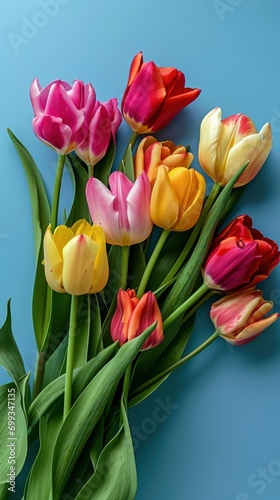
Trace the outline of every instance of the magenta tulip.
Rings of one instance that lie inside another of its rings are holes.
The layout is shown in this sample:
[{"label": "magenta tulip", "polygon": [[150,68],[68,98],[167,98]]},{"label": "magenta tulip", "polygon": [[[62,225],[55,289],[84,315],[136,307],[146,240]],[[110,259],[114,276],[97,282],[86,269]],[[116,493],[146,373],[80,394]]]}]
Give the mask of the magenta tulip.
[{"label": "magenta tulip", "polygon": [[34,112],[34,117],[32,123],[33,129],[38,138],[51,147],[56,150],[58,154],[64,155],[76,149],[85,139],[84,122],[90,116],[95,105],[96,99],[95,92],[91,84],[86,84],[78,80],[74,81],[72,88],[67,82],[60,80],[55,80],[42,89],[38,79],[34,79],[31,85],[30,92],[30,97]]},{"label": "magenta tulip", "polygon": [[116,171],[109,176],[109,189],[100,181],[93,177],[89,179],[86,188],[86,196],[92,220],[96,224],[100,225],[103,229],[105,234],[107,243],[122,246],[129,246],[144,241],[150,234],[153,226],[150,215],[150,205],[151,189],[149,180],[147,175],[144,171],[133,184],[122,172]]},{"label": "magenta tulip", "polygon": [[278,319],[280,313],[275,313],[266,317],[265,316],[273,307],[273,302],[264,300],[260,290],[249,290],[241,293],[231,294],[212,304],[210,312],[210,317],[218,333],[228,342],[234,345],[241,345],[250,342],[255,338],[265,329]]},{"label": "magenta tulip", "polygon": [[104,157],[109,147],[111,138],[115,141],[116,133],[122,119],[121,114],[117,106],[117,99],[114,98],[105,103],[96,102],[91,114],[86,118],[84,126],[85,134],[85,140],[76,149],[77,155],[88,165],[94,166],[96,163]]},{"label": "magenta tulip", "polygon": [[246,215],[242,215],[233,220],[213,241],[203,269],[204,279],[204,283],[211,289],[215,289],[223,291],[236,291],[240,289],[252,288],[268,277],[271,272],[278,264],[280,260],[280,253],[277,244],[272,240],[263,236],[261,232],[252,227],[252,221],[250,217]]}]

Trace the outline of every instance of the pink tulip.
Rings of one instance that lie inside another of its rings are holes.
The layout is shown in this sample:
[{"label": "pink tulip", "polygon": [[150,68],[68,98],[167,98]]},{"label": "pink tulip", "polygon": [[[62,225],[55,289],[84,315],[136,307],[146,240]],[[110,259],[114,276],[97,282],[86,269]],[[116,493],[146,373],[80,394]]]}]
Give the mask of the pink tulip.
[{"label": "pink tulip", "polygon": [[138,336],[147,328],[157,321],[157,325],[155,329],[144,343],[141,350],[143,350],[157,346],[163,339],[163,330],[161,313],[154,294],[150,291],[145,293],[141,298],[137,298],[135,291],[128,289],[127,291],[120,289],[117,296],[117,304],[115,313],[110,326],[112,341],[119,341],[121,346],[126,342]]},{"label": "pink tulip", "polygon": [[147,174],[144,172],[137,178],[134,184],[121,172],[115,171],[109,177],[110,190],[100,181],[93,177],[89,179],[86,188],[86,196],[92,220],[103,228],[106,238],[107,243],[122,246],[129,246],[144,241],[150,234],[153,226],[150,215],[150,206],[151,188]]},{"label": "pink tulip", "polygon": [[122,111],[124,118],[133,131],[140,133],[154,132],[158,131],[164,127],[185,107],[197,98],[201,92],[200,89],[185,87],[185,77],[183,73],[175,68],[171,67],[159,67],[153,62],[144,63],[142,52],[139,52],[134,58],[131,64],[127,86],[124,93],[122,101]]},{"label": "pink tulip", "polygon": [[56,150],[58,154],[64,155],[74,150],[84,141],[85,135],[83,126],[85,121],[90,116],[95,105],[96,99],[95,92],[91,84],[86,84],[78,80],[74,81],[72,88],[67,82],[60,80],[55,80],[42,89],[38,79],[34,79],[31,85],[30,92],[30,97],[34,112],[34,117],[32,123],[33,129],[38,138],[51,147]]},{"label": "pink tulip", "polygon": [[85,134],[85,139],[80,146],[76,148],[77,155],[88,165],[94,165],[105,156],[109,146],[111,138],[115,141],[116,133],[122,119],[121,114],[117,106],[117,99],[113,98],[105,103],[96,102],[94,107],[90,115],[86,117],[84,126]]},{"label": "pink tulip", "polygon": [[269,301],[265,301],[262,297],[262,292],[259,290],[250,290],[227,296],[212,304],[210,312],[211,319],[218,333],[228,342],[234,345],[241,345],[250,342],[255,338],[265,329],[277,320],[280,314],[275,313],[267,317],[263,317],[273,308],[273,302]]}]

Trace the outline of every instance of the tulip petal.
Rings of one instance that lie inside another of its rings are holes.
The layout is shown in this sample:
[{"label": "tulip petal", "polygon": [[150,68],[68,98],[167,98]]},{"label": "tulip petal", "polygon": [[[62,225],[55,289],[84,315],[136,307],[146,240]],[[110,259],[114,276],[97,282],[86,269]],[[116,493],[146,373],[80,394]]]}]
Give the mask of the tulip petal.
[{"label": "tulip petal", "polygon": [[210,178],[214,179],[218,182],[223,179],[224,166],[221,161],[219,154],[219,148],[223,128],[221,121],[222,112],[220,107],[216,107],[207,114],[202,120],[200,128],[200,135],[198,151],[198,156],[200,165]]},{"label": "tulip petal", "polygon": [[147,174],[144,171],[136,180],[127,197],[127,215],[130,228],[132,228],[130,240],[130,245],[142,242],[150,235],[153,225],[150,214],[150,210],[151,188]]},{"label": "tulip petal", "polygon": [[152,61],[143,66],[140,73],[134,79],[129,89],[123,104],[123,114],[127,122],[134,127],[133,130],[137,131],[141,130],[142,125],[146,123],[151,116],[156,112],[166,96],[166,92],[159,69]]},{"label": "tulip petal", "polygon": [[63,262],[62,279],[65,290],[72,295],[82,295],[90,292],[92,286],[94,271],[94,263],[98,250],[98,244],[90,239],[88,236],[82,234],[77,236],[76,236],[69,241],[63,249]]},{"label": "tulip petal", "polygon": [[64,87],[58,83],[51,85],[45,110],[45,114],[61,118],[62,122],[70,127],[74,136],[77,133],[81,127],[84,121],[84,116],[82,111],[76,108],[76,107],[68,95]]},{"label": "tulip petal", "polygon": [[159,166],[157,177],[152,192],[150,206],[150,212],[152,220],[157,226],[170,230],[174,226],[178,219],[179,211],[179,203],[174,189],[171,184],[167,170],[164,166]]},{"label": "tulip petal", "polygon": [[251,160],[248,166],[240,177],[235,185],[235,187],[243,186],[252,180],[257,175],[267,158],[272,146],[272,133],[270,125],[266,124],[261,130],[259,134],[255,134],[245,137],[238,143],[233,146],[229,152],[227,161],[226,174],[224,178],[224,183],[228,182],[235,172],[237,167],[240,168],[246,161]]},{"label": "tulip petal", "polygon": [[44,251],[44,263],[45,273],[46,279],[50,287],[54,290],[60,293],[66,292],[65,291],[62,285],[62,257],[55,243],[49,226],[46,231],[44,237],[43,243]]},{"label": "tulip petal", "polygon": [[93,225],[92,229],[92,233],[91,238],[97,243],[98,247],[98,252],[95,259],[94,264],[94,268],[93,279],[90,290],[90,294],[100,292],[106,285],[109,275],[109,269],[107,256],[106,249],[106,241],[104,232],[100,226]]},{"label": "tulip petal", "polygon": [[120,289],[118,293],[117,298],[116,310],[113,317],[111,322],[110,329],[111,335],[113,342],[118,341],[122,346],[128,339],[128,327],[129,323],[134,307],[134,305],[128,292]]},{"label": "tulip petal", "polygon": [[200,173],[191,169],[186,171],[191,174],[190,184],[190,188],[188,192],[188,197],[185,198],[183,206],[185,211],[179,217],[178,221],[173,228],[173,230],[178,231],[185,231],[191,228],[195,225],[198,220],[200,216],[203,204],[206,187],[206,183],[204,177]]},{"label": "tulip petal", "polygon": [[128,327],[127,335],[128,341],[138,336],[147,328],[157,321],[157,327],[151,334],[148,338],[143,345],[141,350],[143,350],[157,346],[163,339],[163,334],[162,319],[160,311],[155,297],[153,293],[149,291],[144,294],[139,301],[136,306],[131,315]]}]

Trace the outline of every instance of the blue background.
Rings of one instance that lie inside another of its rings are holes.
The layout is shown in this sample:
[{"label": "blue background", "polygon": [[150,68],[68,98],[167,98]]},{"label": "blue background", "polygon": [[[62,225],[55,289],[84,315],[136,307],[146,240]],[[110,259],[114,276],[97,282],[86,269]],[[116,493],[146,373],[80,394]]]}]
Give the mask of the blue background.
[{"label": "blue background", "polygon": [[[279,61],[280,33],[279,27],[280,4],[273,0],[195,0],[151,1],[79,0],[33,1],[11,0],[1,5],[0,31],[1,71],[0,143],[1,159],[0,209],[0,323],[5,320],[7,300],[11,297],[14,333],[28,370],[33,371],[35,356],[31,317],[32,278],[34,270],[33,238],[29,195],[24,172],[6,132],[8,125],[31,152],[40,168],[48,190],[52,191],[56,158],[54,153],[35,138],[31,127],[32,111],[29,99],[29,87],[33,77],[37,76],[43,86],[53,79],[60,78],[72,82],[75,78],[92,83],[101,102],[117,96],[120,101],[126,84],[129,66],[134,55],[142,49],[146,61],[153,60],[160,66],[175,66],[185,73],[188,86],[202,88],[201,96],[156,137],[190,145],[195,156],[193,166],[198,168],[197,147],[200,122],[204,115],[217,105],[222,108],[224,117],[240,112],[250,116],[259,130],[265,122],[270,121],[274,135],[274,147],[264,167],[234,211],[233,216],[246,212],[252,216],[255,227],[280,244],[279,214],[280,158],[280,84]],[[219,339],[197,358],[173,374],[157,392],[131,411],[130,418],[135,445],[139,482],[137,500],[256,500],[277,500],[280,496],[280,340],[279,323],[275,323],[251,344],[235,349]],[[212,325],[208,317],[209,303],[197,317],[191,347],[197,345],[212,332]],[[276,311],[280,311],[280,266],[262,286],[266,298],[274,301]],[[124,122],[119,133],[119,156],[123,151],[130,131]],[[70,179],[64,178],[64,189],[70,193]],[[1,384],[9,380],[5,372],[0,371]]]}]

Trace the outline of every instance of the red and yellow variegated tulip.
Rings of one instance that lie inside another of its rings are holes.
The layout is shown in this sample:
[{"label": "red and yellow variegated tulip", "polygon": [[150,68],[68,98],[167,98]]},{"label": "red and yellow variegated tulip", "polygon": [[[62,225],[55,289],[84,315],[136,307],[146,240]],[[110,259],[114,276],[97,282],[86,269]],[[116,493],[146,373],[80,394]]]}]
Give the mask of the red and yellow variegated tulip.
[{"label": "red and yellow variegated tulip", "polygon": [[198,172],[193,169],[187,169],[183,167],[177,167],[169,172],[167,168],[163,165],[159,167],[157,177],[152,192],[150,208],[151,218],[156,225],[167,230],[176,231],[184,231],[189,229],[195,225],[200,215],[203,203],[206,185],[204,177]]},{"label": "red and yellow variegated tulip", "polygon": [[61,293],[66,292],[73,295],[92,294],[101,291],[106,285],[108,278],[108,265],[105,236],[103,230],[99,226],[91,225],[83,219],[75,223],[71,228],[61,225],[56,228],[53,235],[49,226],[46,231],[44,238],[44,262],[46,279],[50,287],[54,290]]},{"label": "red and yellow variegated tulip", "polygon": [[280,253],[277,244],[272,240],[263,236],[260,231],[252,228],[252,219],[246,215],[242,215],[233,220],[213,241],[203,269],[205,284],[211,289],[215,289],[223,291],[236,291],[241,289],[252,288],[262,281],[267,278],[272,271],[278,264],[280,260]]},{"label": "red and yellow variegated tulip", "polygon": [[169,171],[178,166],[188,168],[191,164],[194,157],[192,153],[188,152],[184,146],[180,145],[176,145],[171,141],[167,140],[162,142],[157,141],[153,136],[146,136],[139,144],[134,159],[134,169],[136,178],[144,171],[147,173],[152,187],[153,186],[156,178],[159,166],[164,165],[167,169]]},{"label": "red and yellow variegated tulip", "polygon": [[83,127],[85,119],[90,116],[95,105],[96,99],[94,88],[90,84],[86,84],[78,80],[74,81],[72,88],[67,82],[60,80],[55,80],[42,89],[38,80],[34,79],[31,85],[30,92],[30,97],[34,112],[34,117],[32,123],[33,129],[38,138],[51,147],[56,150],[59,154],[64,155],[74,150],[84,141],[85,135]]},{"label": "red and yellow variegated tulip", "polygon": [[201,91],[196,88],[185,88],[185,77],[183,73],[172,67],[165,68],[156,66],[154,62],[144,63],[142,52],[139,52],[134,58],[131,65],[127,86],[124,93],[122,101],[122,111],[124,118],[133,131],[140,133],[155,132],[161,129],[165,126],[185,107],[197,98]]},{"label": "red and yellow variegated tulip", "polygon": [[129,246],[143,241],[150,235],[153,226],[150,215],[150,207],[151,187],[146,173],[144,171],[133,184],[122,172],[116,171],[109,176],[109,189],[100,181],[95,178],[90,178],[86,187],[86,196],[92,220],[96,224],[100,225],[103,229],[105,233],[107,243],[123,246]]},{"label": "red and yellow variegated tulip", "polygon": [[94,165],[105,156],[109,146],[111,138],[115,141],[116,133],[122,119],[121,114],[117,106],[117,99],[114,98],[105,103],[96,102],[91,114],[86,119],[84,124],[85,138],[81,145],[76,148],[77,155],[88,165]]},{"label": "red and yellow variegated tulip", "polygon": [[144,343],[142,349],[143,350],[157,346],[163,339],[162,316],[154,294],[150,291],[145,293],[141,298],[137,298],[136,294],[134,290],[124,290],[120,289],[118,293],[117,298],[117,304],[115,313],[112,319],[110,328],[112,340],[117,341],[122,345],[126,342],[138,336],[139,335],[156,321],[157,321],[157,325],[155,329]]},{"label": "red and yellow variegated tulip", "polygon": [[241,345],[250,342],[255,338],[265,329],[278,319],[280,313],[275,313],[267,317],[264,316],[273,309],[273,302],[264,300],[260,290],[249,290],[241,293],[231,294],[212,304],[210,312],[211,319],[218,333],[228,342],[234,345]]},{"label": "red and yellow variegated tulip", "polygon": [[236,183],[235,187],[244,185],[251,181],[258,173],[265,161],[272,147],[272,131],[269,123],[266,123],[258,133],[254,124],[250,118],[241,114],[237,114],[221,120],[222,110],[217,107],[208,113],[201,122],[199,147],[198,152],[199,160],[202,168],[213,180],[223,186],[227,183],[243,164],[250,161],[248,166]]}]

